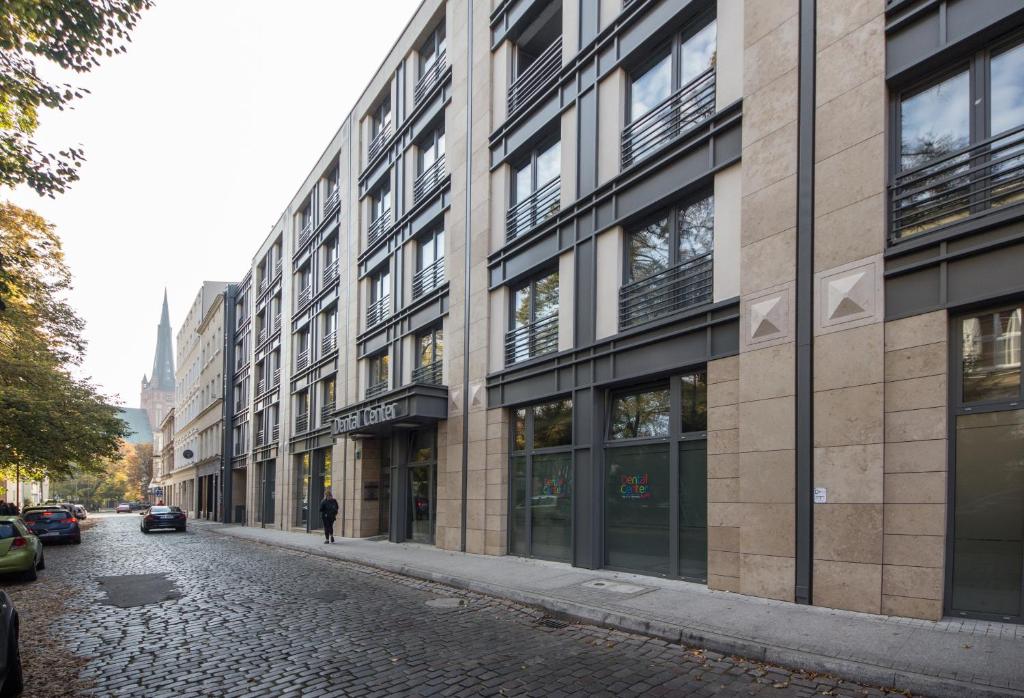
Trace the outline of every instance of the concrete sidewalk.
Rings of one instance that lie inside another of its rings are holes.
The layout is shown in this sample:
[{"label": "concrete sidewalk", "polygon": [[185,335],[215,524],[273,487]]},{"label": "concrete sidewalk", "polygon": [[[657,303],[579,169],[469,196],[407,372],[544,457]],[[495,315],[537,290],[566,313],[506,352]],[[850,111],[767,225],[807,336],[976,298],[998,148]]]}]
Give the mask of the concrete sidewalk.
[{"label": "concrete sidewalk", "polygon": [[955,619],[928,622],[811,607],[710,590],[701,585],[616,572],[586,570],[562,564],[521,558],[462,554],[425,546],[345,538],[326,546],[318,535],[200,522],[205,531],[353,562],[527,604],[557,614],[589,622],[800,669],[837,674],[847,679],[934,696],[963,696],[1024,695],[1024,626]]}]

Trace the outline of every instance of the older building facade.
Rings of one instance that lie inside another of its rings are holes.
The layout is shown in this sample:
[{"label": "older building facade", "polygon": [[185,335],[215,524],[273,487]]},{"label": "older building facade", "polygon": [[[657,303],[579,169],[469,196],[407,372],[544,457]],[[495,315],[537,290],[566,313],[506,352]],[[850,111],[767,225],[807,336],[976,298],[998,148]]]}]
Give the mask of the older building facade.
[{"label": "older building facade", "polygon": [[340,498],[342,533],[496,555],[512,554],[679,579],[724,591],[920,619],[951,615],[1024,619],[1020,323],[1024,296],[1021,161],[1024,120],[1024,10],[1018,2],[745,0],[504,0],[490,4],[425,0],[254,257],[233,306],[232,517],[251,525],[310,531],[319,527],[317,504],[328,488]]}]

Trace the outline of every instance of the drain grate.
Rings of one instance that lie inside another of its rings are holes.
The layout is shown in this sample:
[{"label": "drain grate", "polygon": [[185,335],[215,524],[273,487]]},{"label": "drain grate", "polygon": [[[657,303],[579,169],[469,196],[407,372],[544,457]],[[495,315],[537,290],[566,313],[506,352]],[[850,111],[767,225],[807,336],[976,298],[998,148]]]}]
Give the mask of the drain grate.
[{"label": "drain grate", "polygon": [[563,629],[569,626],[569,622],[550,616],[543,616],[534,623],[538,625],[555,629]]}]

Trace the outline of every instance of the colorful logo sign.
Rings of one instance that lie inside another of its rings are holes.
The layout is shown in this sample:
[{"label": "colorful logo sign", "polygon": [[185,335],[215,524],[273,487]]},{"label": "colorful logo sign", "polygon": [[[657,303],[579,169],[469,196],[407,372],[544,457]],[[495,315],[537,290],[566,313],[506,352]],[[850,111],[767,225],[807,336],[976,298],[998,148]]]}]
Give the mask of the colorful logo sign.
[{"label": "colorful logo sign", "polygon": [[540,493],[541,496],[563,496],[565,489],[565,478],[545,478]]},{"label": "colorful logo sign", "polygon": [[623,499],[650,499],[652,495],[648,472],[642,474],[626,475],[622,475],[619,489],[620,495]]}]

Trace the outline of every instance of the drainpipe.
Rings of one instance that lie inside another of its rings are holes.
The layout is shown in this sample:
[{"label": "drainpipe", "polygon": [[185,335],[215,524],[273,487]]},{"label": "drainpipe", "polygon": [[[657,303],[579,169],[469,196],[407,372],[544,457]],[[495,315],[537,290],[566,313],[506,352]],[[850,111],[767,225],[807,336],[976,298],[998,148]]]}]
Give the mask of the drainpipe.
[{"label": "drainpipe", "polygon": [[463,424],[461,484],[461,516],[460,551],[465,553],[467,545],[468,491],[469,384],[470,310],[471,292],[471,258],[472,162],[472,123],[473,117],[472,100],[473,78],[473,1],[467,2],[467,68],[466,167],[465,218],[466,240],[465,246],[464,341],[463,380],[463,401],[462,412]]}]

